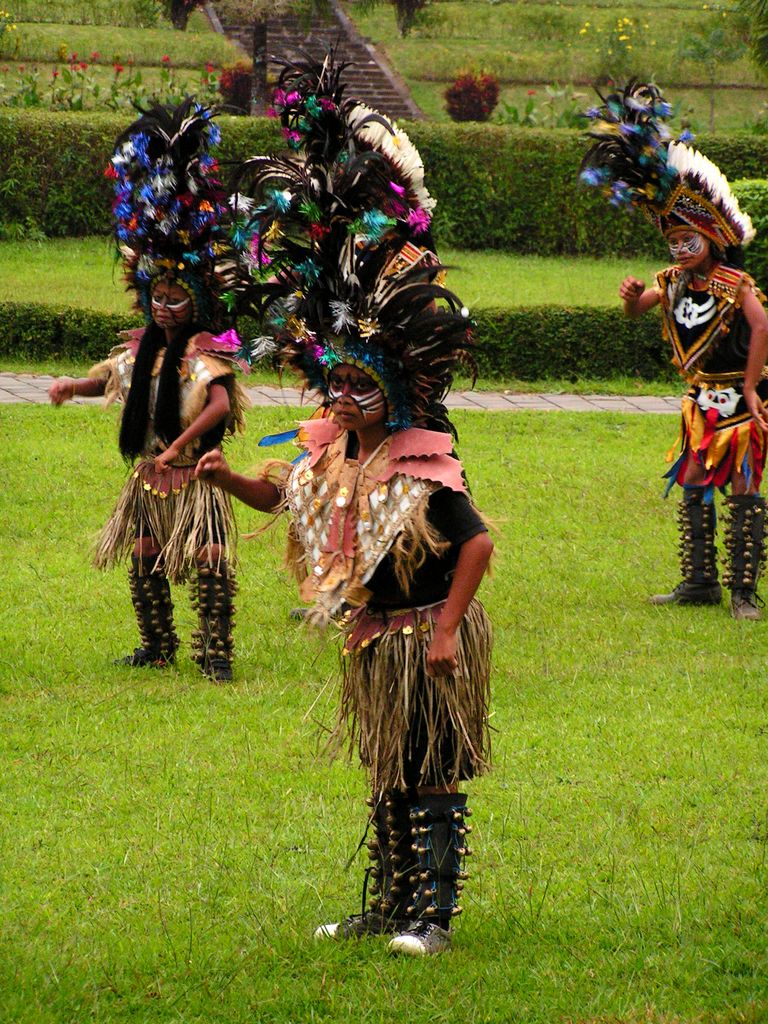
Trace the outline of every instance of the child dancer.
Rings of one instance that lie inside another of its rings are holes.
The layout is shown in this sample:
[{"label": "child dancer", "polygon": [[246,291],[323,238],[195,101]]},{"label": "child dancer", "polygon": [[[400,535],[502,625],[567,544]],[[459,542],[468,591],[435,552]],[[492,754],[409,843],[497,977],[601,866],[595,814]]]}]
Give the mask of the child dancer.
[{"label": "child dancer", "polygon": [[222,279],[217,266],[219,225],[225,209],[211,149],[218,142],[218,128],[211,122],[211,112],[188,100],[175,109],[158,107],[144,113],[118,140],[107,174],[115,180],[115,235],[129,284],[147,321],[147,327],[125,332],[124,340],[82,380],[61,378],[51,385],[50,400],[57,405],[78,395],[101,396],[124,403],[118,446],[125,460],[134,464],[114,511],[99,538],[95,561],[103,569],[130,555],[129,581],[142,644],[119,663],[134,667],[161,667],[173,661],[179,642],[174,628],[169,580],[177,583],[193,577],[200,619],[193,654],[204,672],[218,683],[231,679],[234,576],[232,567],[234,528],[230,500],[222,490],[202,486],[192,473],[198,458],[242,426],[246,396],[234,379],[231,346],[212,337]]},{"label": "child dancer", "polygon": [[489,767],[487,721],[491,634],[487,617],[475,594],[493,551],[487,530],[469,495],[443,400],[459,359],[467,359],[471,341],[466,310],[437,282],[443,270],[425,244],[433,203],[423,184],[423,166],[407,137],[377,113],[344,97],[332,56],[322,65],[287,65],[277,91],[278,108],[298,156],[289,160],[250,160],[239,177],[250,182],[259,257],[252,295],[268,307],[277,359],[323,397],[328,416],[304,422],[298,435],[303,458],[254,480],[232,472],[219,451],[205,454],[196,473],[259,510],[285,509],[290,517],[289,558],[317,623],[338,619],[344,632],[343,679],[336,737],[339,742],[347,727],[371,778],[371,905],[364,912],[316,929],[318,939],[389,934],[391,951],[423,956],[448,949],[465,873],[469,812],[458,785]]},{"label": "child dancer", "polygon": [[669,593],[651,597],[652,604],[718,604],[722,598],[716,562],[714,488],[730,489],[726,528],[727,570],[722,581],[731,591],[731,614],[738,619],[760,619],[756,586],[764,559],[765,499],[758,494],[765,462],[768,419],[763,402],[768,394],[764,368],[768,351],[768,319],[764,308],[765,298],[743,267],[743,249],[755,235],[749,216],[741,211],[725,177],[711,161],[681,141],[673,142],[664,122],[671,110],[654,86],[631,83],[589,113],[593,143],[583,162],[582,179],[601,188],[613,204],[639,207],[663,233],[674,265],[658,273],[652,287],[630,275],[621,283],[620,294],[627,316],[639,316],[660,304],[665,337],[672,345],[672,362],[690,386],[683,402],[680,456],[667,474],[670,489],[676,482],[684,488],[678,516],[681,538],[681,582]]}]

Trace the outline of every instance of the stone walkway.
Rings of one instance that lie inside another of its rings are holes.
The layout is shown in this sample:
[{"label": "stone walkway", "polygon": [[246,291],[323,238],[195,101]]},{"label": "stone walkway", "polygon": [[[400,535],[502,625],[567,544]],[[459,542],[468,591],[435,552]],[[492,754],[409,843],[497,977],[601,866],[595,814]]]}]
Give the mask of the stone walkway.
[{"label": "stone walkway", "polygon": [[[680,397],[578,395],[545,393],[539,394],[509,392],[457,391],[450,394],[447,400],[448,407],[458,409],[496,411],[513,411],[530,410],[543,411],[649,413],[679,414]],[[43,375],[0,373],[0,404],[23,403],[47,403],[47,391],[54,377]],[[315,405],[307,395],[303,403],[301,393],[298,389],[260,385],[247,389],[254,406],[286,406]],[[102,402],[99,398],[77,398],[75,404],[90,404]]]}]

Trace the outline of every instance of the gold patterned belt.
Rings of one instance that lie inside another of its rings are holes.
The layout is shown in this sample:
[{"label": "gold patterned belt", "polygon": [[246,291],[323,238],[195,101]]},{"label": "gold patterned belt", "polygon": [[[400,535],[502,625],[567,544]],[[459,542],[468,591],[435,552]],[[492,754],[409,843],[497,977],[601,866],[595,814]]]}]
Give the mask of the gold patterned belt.
[{"label": "gold patterned belt", "polygon": [[346,634],[342,654],[347,655],[358,648],[366,648],[379,637],[401,632],[407,635],[429,633],[445,603],[445,599],[426,606],[387,610],[382,609],[372,610],[367,606],[361,606],[347,611],[340,623]]},{"label": "gold patterned belt", "polygon": [[137,464],[134,469],[133,478],[141,480],[143,489],[150,492],[154,495],[164,499],[171,493],[178,494],[193,480],[193,475],[196,463],[189,465],[182,465],[174,464],[161,473],[156,471],[154,467],[154,461],[145,460]]},{"label": "gold patterned belt", "polygon": [[[698,372],[689,379],[690,385],[708,385],[731,384],[744,379],[745,371],[735,371],[710,374],[702,372]],[[761,373],[761,379],[768,379],[768,367],[764,367]]]}]

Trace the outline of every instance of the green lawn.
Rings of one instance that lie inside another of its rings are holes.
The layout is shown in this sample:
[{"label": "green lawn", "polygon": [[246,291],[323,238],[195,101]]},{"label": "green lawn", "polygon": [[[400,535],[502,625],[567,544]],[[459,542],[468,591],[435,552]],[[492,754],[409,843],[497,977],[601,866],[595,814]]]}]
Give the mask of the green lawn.
[{"label": "green lawn", "polygon": [[[55,7],[47,0],[14,0],[13,4],[9,5],[14,17],[21,22],[50,22],[54,13],[57,21],[75,24],[107,24],[117,26],[140,27],[154,20],[163,21],[158,4],[154,4],[151,0],[56,0]],[[202,15],[194,14],[191,21],[198,24],[202,19]]]},{"label": "green lawn", "polygon": [[[429,118],[445,120],[443,94],[448,83],[469,67],[495,73],[504,85],[502,98],[518,107],[526,103],[528,89],[541,89],[543,83],[591,83],[601,76],[653,78],[664,86],[670,97],[701,130],[709,124],[709,96],[703,86],[710,84],[704,67],[696,61],[678,58],[678,47],[693,25],[711,29],[724,22],[716,7],[687,0],[658,4],[647,0],[634,6],[619,2],[597,4],[550,2],[543,0],[509,0],[491,3],[480,0],[446,0],[429,8],[434,13],[426,26],[414,28],[405,40],[399,36],[390,10],[385,4],[363,13],[351,4],[349,9],[362,33],[384,49],[413,92],[414,98]],[[717,84],[751,87],[747,89],[717,89],[715,125],[720,130],[732,130],[757,117],[767,96],[762,78],[747,56],[718,69]],[[617,29],[618,18],[631,18],[631,26]]]},{"label": "green lawn", "polygon": [[[661,247],[659,260],[652,264],[644,260],[618,259],[567,259],[526,257],[494,252],[476,252],[441,250],[441,257],[450,268],[447,284],[472,308],[544,305],[616,305],[619,282],[629,273],[650,279],[654,271],[666,263]],[[91,239],[60,239],[41,242],[0,242],[0,301],[44,301],[54,305],[63,303],[105,311],[122,312],[130,309],[130,298],[123,286],[120,267],[114,265],[109,240]]]},{"label": "green lawn", "polygon": [[164,54],[169,56],[174,66],[198,69],[208,61],[217,66],[243,58],[243,52],[232,43],[212,30],[206,21],[199,20],[185,32],[176,31],[171,26],[145,29],[120,27],[114,25],[18,23],[19,50],[5,55],[7,64],[11,57],[18,62],[52,64],[60,60],[60,48],[66,50],[67,56],[74,52],[80,59],[88,61],[93,52],[100,53],[99,62],[109,65],[116,61],[124,65],[130,60],[139,65],[158,66]]},{"label": "green lawn", "polygon": [[[643,77],[653,76],[668,87],[685,83],[703,84],[707,81],[703,67],[695,61],[678,59],[677,46],[690,29],[694,17],[698,25],[720,25],[720,14],[701,5],[687,17],[677,4],[660,4],[638,11],[631,4],[616,3],[599,9],[590,4],[537,3],[488,3],[483,0],[446,0],[435,6],[434,20],[401,39],[390,10],[384,4],[365,14],[350,8],[361,31],[386,47],[390,56],[406,79],[451,81],[461,69],[470,65],[492,71],[506,82],[592,81],[599,73],[634,73]],[[746,56],[722,71],[721,84],[760,84],[757,71]],[[633,24],[628,30],[632,49],[624,60],[615,49],[609,56],[607,38],[615,29],[618,18],[629,17]],[[423,59],[428,46],[429,60]]]},{"label": "green lawn", "polygon": [[[724,609],[653,609],[644,597],[675,580],[673,508],[659,499],[662,456],[675,430],[671,418],[552,414],[457,415],[463,453],[477,502],[498,521],[496,571],[481,592],[495,622],[495,773],[470,787],[476,851],[451,959],[423,962],[390,960],[379,942],[315,946],[312,928],[358,906],[363,858],[344,870],[362,832],[364,780],[357,768],[327,764],[317,752],[317,730],[333,711],[334,644],[319,641],[287,621],[295,592],[280,570],[283,523],[265,537],[242,544],[235,685],[213,688],[184,657],[167,673],[123,670],[111,662],[135,643],[124,573],[97,574],[86,563],[90,538],[107,515],[125,471],[115,447],[116,417],[96,409],[3,407],[2,495],[3,537],[0,691],[3,829],[0,835],[0,1019],[17,1024],[165,1022],[244,1024],[428,1021],[502,1024],[757,1024],[768,1017],[768,957],[765,944],[766,845],[768,841],[768,701],[765,683],[765,624],[734,623]],[[253,411],[246,440],[232,445],[232,463],[244,469],[257,460],[256,437],[289,424],[287,411]],[[185,594],[175,594],[180,633],[187,638],[193,624]],[[256,513],[241,513],[243,531],[257,524]]]},{"label": "green lawn", "polygon": [[[723,88],[715,90],[715,129],[721,131],[743,130],[746,124],[753,122],[765,114],[768,91],[763,88]],[[514,107],[522,116],[528,103],[532,98],[538,118],[545,123],[550,108],[546,106],[548,97],[543,85],[519,84],[502,86],[497,113],[492,122],[499,120],[504,112],[504,103]],[[709,130],[710,94],[706,88],[688,89],[674,89],[673,97],[679,108],[679,114],[696,132]],[[439,82],[412,79],[409,83],[413,98],[429,120],[447,123],[451,120],[445,108],[445,91],[451,83],[447,81]],[[577,96],[575,102],[582,111],[597,99],[596,94],[589,86],[580,86],[567,91]],[[563,112],[568,101],[558,100],[554,108],[557,113]]]}]

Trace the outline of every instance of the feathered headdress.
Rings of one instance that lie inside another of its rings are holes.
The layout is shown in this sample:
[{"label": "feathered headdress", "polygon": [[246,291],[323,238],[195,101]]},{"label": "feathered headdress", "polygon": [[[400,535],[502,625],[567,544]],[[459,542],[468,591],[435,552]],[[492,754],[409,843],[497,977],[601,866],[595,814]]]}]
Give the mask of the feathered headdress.
[{"label": "feathered headdress", "polygon": [[220,225],[227,211],[224,191],[217,178],[218,164],[211,152],[219,142],[220,131],[212,121],[212,111],[189,98],[176,107],[158,105],[146,111],[118,138],[105,175],[114,180],[115,198],[113,202],[114,231],[118,254],[122,258],[128,285],[137,292],[137,305],[150,320],[151,285],[160,277],[171,279],[183,287],[191,297],[197,322],[207,327],[215,318],[216,296],[225,286],[220,273],[224,268],[222,257],[225,247]]},{"label": "feathered headdress", "polygon": [[351,239],[337,266],[321,272],[312,284],[304,279],[270,316],[280,363],[302,377],[308,387],[328,395],[328,371],[342,363],[356,365],[376,381],[386,396],[390,429],[404,429],[416,423],[439,429],[451,429],[443,400],[452,383],[454,370],[461,361],[474,368],[470,352],[472,340],[467,311],[455,295],[435,282],[442,269],[436,259],[414,260],[407,241],[400,248],[359,246]]},{"label": "feathered headdress", "polygon": [[307,386],[327,394],[328,370],[342,362],[356,364],[378,382],[387,397],[390,428],[399,430],[418,422],[451,428],[442,400],[459,360],[473,367],[468,312],[457,297],[440,285],[444,270],[428,246],[432,201],[423,183],[423,164],[409,139],[376,111],[344,98],[339,69],[331,52],[323,63],[285,66],[276,95],[276,107],[288,132],[297,132],[296,156],[256,158],[243,164],[237,176],[236,211],[243,219],[239,229],[248,276],[237,297],[238,311],[266,314],[274,336],[261,350],[273,352],[279,362],[301,374]]},{"label": "feathered headdress", "polygon": [[424,185],[424,168],[418,151],[404,131],[377,111],[354,99],[344,97],[343,72],[350,64],[336,61],[336,51],[331,48],[322,63],[308,56],[299,61],[277,60],[283,69],[273,96],[272,115],[280,118],[284,136],[290,148],[309,160],[342,165],[351,157],[370,151],[378,155],[399,187],[395,195],[388,198],[397,215],[410,222],[410,226],[416,234],[427,232],[435,202]]},{"label": "feathered headdress", "polygon": [[599,187],[613,205],[639,207],[664,235],[674,228],[687,227],[700,233],[722,248],[749,244],[755,234],[750,217],[741,210],[727,180],[714,163],[686,143],[693,137],[685,132],[674,142],[666,123],[673,112],[655,85],[633,82],[602,99],[602,104],[586,112],[591,124],[587,134],[594,140],[583,160],[581,177],[587,184]]}]

